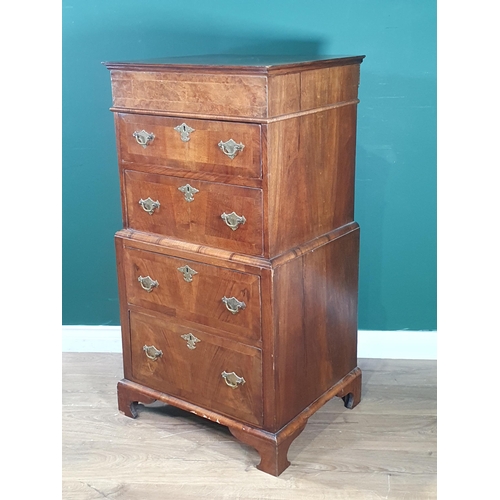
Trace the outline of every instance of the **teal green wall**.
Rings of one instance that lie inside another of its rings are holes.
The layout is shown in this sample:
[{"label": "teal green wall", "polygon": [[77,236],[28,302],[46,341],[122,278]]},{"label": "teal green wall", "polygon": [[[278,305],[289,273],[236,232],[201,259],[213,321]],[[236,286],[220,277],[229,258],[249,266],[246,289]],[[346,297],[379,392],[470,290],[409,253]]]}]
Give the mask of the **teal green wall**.
[{"label": "teal green wall", "polygon": [[63,0],[63,325],[119,325],[113,234],[121,227],[118,179],[109,74],[102,61],[140,59],[167,56],[219,53],[298,53],[367,55],[361,69],[358,133],[355,217],[361,227],[359,328],[371,330],[436,330],[436,2],[423,0],[361,0],[357,1],[333,0],[257,0],[246,2],[223,0],[191,0],[187,2],[152,0],[146,2],[126,0]]}]

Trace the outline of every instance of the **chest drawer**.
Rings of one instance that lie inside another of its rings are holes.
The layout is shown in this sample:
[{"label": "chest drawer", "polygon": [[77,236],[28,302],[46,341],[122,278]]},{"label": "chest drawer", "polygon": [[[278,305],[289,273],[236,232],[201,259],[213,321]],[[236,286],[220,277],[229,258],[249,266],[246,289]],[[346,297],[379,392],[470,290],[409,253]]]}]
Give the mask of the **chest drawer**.
[{"label": "chest drawer", "polygon": [[217,121],[161,117],[131,114],[117,114],[116,121],[120,152],[122,161],[179,168],[192,171],[209,172],[254,178],[261,178],[261,132],[260,125]]},{"label": "chest drawer", "polygon": [[151,232],[194,243],[206,245],[252,255],[262,255],[263,246],[262,193],[260,189],[235,186],[127,170],[123,172],[126,201],[126,227],[146,232]]},{"label": "chest drawer", "polygon": [[130,319],[132,377],[136,381],[158,390],[254,424],[262,424],[262,394],[261,353],[259,349],[223,339],[182,325],[173,321],[168,321],[144,314],[131,311]]},{"label": "chest drawer", "polygon": [[142,250],[125,247],[123,260],[126,294],[128,303],[166,314],[172,317],[213,328],[221,332],[226,332],[236,338],[260,339],[261,333],[260,280],[259,276],[183,259],[177,258]]}]

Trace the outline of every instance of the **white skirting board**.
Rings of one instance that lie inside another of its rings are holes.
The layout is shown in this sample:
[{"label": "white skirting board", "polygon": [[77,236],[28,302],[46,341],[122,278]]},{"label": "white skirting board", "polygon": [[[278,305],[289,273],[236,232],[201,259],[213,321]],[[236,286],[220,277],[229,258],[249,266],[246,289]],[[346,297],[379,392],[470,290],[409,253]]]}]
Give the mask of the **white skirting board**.
[{"label": "white skirting board", "polygon": [[[358,358],[404,359],[420,359],[437,360],[437,331],[411,331],[407,330],[389,331],[382,331],[360,330],[358,334]],[[119,326],[62,326],[62,352],[98,352],[121,353],[121,338]]]}]

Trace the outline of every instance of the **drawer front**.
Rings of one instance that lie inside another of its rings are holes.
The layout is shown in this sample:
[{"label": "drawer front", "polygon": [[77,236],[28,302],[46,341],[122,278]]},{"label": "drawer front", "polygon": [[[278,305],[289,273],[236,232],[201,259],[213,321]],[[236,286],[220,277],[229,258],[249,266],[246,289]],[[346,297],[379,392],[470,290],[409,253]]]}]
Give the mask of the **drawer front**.
[{"label": "drawer front", "polygon": [[132,377],[137,382],[157,390],[241,420],[254,424],[262,424],[262,395],[261,350],[217,337],[182,325],[175,322],[131,311],[130,320]]},{"label": "drawer front", "polygon": [[171,257],[151,252],[125,247],[123,263],[125,273],[126,291],[128,303],[157,311],[184,320],[214,328],[222,332],[227,332],[236,338],[261,339],[260,276],[226,269],[193,261]]},{"label": "drawer front", "polygon": [[[157,233],[193,243],[211,246],[249,255],[262,255],[263,247],[262,190],[161,175],[127,170],[123,172],[126,202],[126,222],[130,228],[142,231]],[[242,219],[223,218],[225,213],[227,217],[233,213]]]},{"label": "drawer front", "polygon": [[254,178],[261,178],[261,166],[260,125],[238,123],[138,115],[118,114],[116,120],[122,160],[135,163],[159,165],[184,169],[192,171],[209,172]]},{"label": "drawer front", "polygon": [[125,71],[118,69],[111,69],[113,106],[132,109],[194,113],[240,117],[267,117],[267,77],[263,75],[246,75],[225,73],[217,74],[210,72],[206,75],[201,67],[199,71],[149,71],[145,68],[135,69],[127,67]]}]

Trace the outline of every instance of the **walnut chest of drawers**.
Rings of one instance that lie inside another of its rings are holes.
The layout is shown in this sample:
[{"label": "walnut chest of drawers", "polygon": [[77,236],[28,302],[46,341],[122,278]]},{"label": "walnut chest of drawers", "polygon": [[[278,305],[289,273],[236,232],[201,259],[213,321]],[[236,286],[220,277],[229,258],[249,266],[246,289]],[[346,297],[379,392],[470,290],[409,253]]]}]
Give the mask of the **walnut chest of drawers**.
[{"label": "walnut chest of drawers", "polygon": [[257,468],[277,476],[288,466],[287,450],[314,412],[334,396],[342,397],[349,409],[358,404],[361,394],[361,372],[357,366],[357,319],[359,227],[354,220],[354,183],[356,120],[360,66],[364,56],[315,59],[256,57],[205,56],[138,62],[105,63],[111,74],[121,188],[123,228],[115,235],[120,298],[124,375],[118,386],[118,409],[129,417],[137,417],[136,404],[160,400],[226,426],[237,439],[257,449],[262,460]]}]

